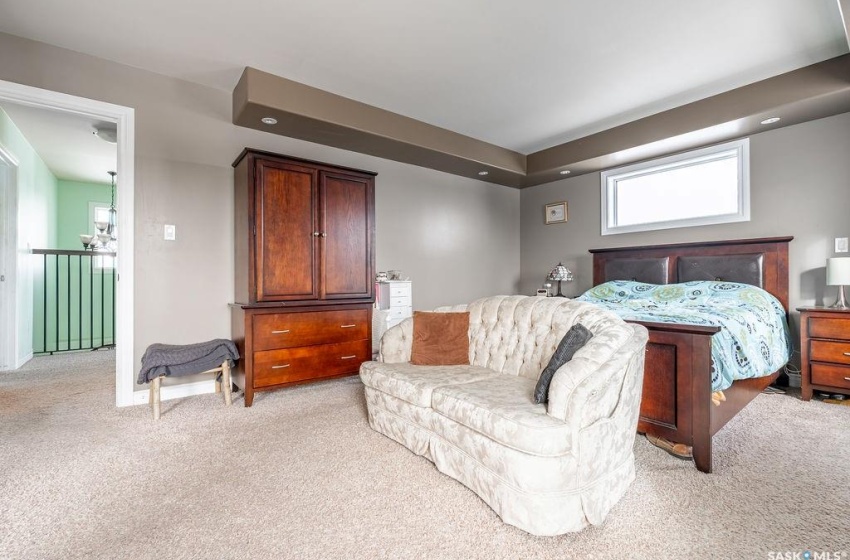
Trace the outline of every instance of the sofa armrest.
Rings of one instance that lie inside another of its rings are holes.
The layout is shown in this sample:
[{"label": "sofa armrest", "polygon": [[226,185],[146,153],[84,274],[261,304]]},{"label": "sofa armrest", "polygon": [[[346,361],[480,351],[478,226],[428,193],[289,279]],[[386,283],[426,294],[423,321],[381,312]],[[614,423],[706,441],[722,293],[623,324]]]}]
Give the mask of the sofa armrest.
[{"label": "sofa armrest", "polygon": [[[594,336],[573,358],[556,372],[550,387],[548,413],[564,421],[579,430],[613,414],[621,404],[639,408],[645,346],[648,339],[648,332],[644,326],[628,324],[616,329],[609,329],[604,333]],[[630,375],[634,383],[634,376],[638,376],[636,403],[622,403],[621,397],[626,385],[623,381]]]},{"label": "sofa armrest", "polygon": [[385,331],[380,341],[380,345],[378,361],[389,363],[401,363],[410,361],[412,347],[413,333],[413,318],[407,318],[400,323]]}]

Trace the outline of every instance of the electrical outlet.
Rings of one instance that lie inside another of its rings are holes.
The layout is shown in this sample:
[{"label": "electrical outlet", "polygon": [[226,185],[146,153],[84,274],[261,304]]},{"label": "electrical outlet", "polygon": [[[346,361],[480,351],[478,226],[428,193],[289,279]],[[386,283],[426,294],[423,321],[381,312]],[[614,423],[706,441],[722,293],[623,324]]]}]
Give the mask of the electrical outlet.
[{"label": "electrical outlet", "polygon": [[835,253],[841,253],[848,252],[848,240],[847,236],[842,238],[835,238]]},{"label": "electrical outlet", "polygon": [[172,241],[176,240],[176,225],[164,225],[164,239]]}]

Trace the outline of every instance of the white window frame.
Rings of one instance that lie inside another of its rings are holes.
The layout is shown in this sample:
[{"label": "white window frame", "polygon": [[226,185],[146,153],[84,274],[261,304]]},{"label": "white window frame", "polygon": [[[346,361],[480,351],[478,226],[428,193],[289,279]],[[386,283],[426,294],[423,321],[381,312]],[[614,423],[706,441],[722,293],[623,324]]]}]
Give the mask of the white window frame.
[{"label": "white window frame", "polygon": [[[730,223],[750,221],[749,139],[745,138],[735,141],[604,171],[601,175],[601,235],[608,235]],[[616,186],[618,181],[644,175],[649,175],[722,159],[733,153],[737,157],[738,173],[737,212],[728,214],[620,226],[616,225]]]}]

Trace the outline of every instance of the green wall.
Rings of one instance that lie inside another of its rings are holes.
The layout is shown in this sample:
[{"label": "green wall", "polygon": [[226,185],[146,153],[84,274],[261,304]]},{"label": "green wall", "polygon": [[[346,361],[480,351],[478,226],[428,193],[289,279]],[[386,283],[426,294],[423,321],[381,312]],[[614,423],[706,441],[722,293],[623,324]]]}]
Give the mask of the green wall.
[{"label": "green wall", "polygon": [[95,227],[89,219],[89,202],[95,202],[103,206],[109,206],[111,199],[111,187],[107,184],[97,184],[64,180],[59,179],[57,197],[58,202],[57,223],[57,248],[62,249],[79,250],[83,248],[78,235],[85,233],[93,235]]}]

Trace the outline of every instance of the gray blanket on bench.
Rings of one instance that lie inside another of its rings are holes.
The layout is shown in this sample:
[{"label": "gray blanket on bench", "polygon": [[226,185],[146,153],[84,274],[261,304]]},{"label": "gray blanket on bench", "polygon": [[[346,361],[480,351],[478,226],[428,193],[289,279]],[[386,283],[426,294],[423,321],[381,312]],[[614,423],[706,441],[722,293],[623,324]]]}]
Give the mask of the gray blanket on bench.
[{"label": "gray blanket on bench", "polygon": [[184,345],[151,344],[147,349],[142,358],[142,367],[138,377],[138,384],[147,383],[159,376],[179,376],[195,374],[221,366],[224,361],[228,360],[231,365],[240,357],[236,346],[231,340],[223,339],[217,339],[206,342]]}]

